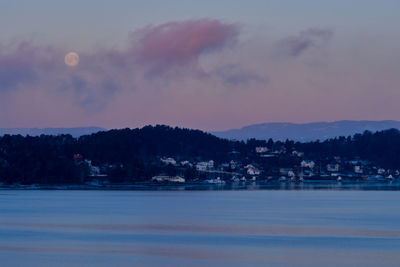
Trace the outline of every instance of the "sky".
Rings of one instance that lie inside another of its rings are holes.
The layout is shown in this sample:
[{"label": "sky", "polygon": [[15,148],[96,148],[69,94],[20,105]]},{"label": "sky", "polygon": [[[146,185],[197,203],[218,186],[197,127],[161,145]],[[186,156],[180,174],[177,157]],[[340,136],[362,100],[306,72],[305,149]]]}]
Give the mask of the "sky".
[{"label": "sky", "polygon": [[[249,124],[269,122],[303,122],[346,120],[400,120],[400,0],[305,0],[299,1],[277,0],[204,0],[200,1],[180,0],[115,0],[111,1],[99,0],[35,0],[0,0],[0,128],[23,127],[63,127],[96,126],[111,128],[139,127],[150,124],[161,124],[214,131],[241,127]],[[65,65],[64,56],[70,52],[79,53],[79,64],[72,66]]]}]

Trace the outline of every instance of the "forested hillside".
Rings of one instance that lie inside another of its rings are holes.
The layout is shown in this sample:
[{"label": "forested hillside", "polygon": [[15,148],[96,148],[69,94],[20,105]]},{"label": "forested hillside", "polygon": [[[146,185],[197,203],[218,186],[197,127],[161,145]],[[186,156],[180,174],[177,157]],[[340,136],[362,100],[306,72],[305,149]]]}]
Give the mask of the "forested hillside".
[{"label": "forested hillside", "polygon": [[[194,163],[202,161],[213,160],[217,165],[234,160],[242,165],[249,164],[256,164],[266,172],[282,167],[297,167],[302,159],[307,159],[325,163],[336,157],[349,160],[354,159],[361,159],[370,161],[378,167],[400,169],[400,132],[394,129],[373,133],[367,132],[349,137],[343,137],[332,139],[322,142],[314,142],[302,143],[290,141],[283,142],[270,140],[262,141],[251,139],[246,142],[232,141],[221,139],[210,134],[197,130],[183,129],[159,125],[146,127],[139,129],[130,129],[112,130],[74,138],[70,135],[25,137],[18,135],[6,135],[0,138],[0,182],[7,184],[13,183],[30,184],[82,184],[89,173],[88,165],[98,166],[113,181],[118,182],[127,181],[131,182],[148,180],[154,175],[165,173],[175,174],[179,172],[190,177],[196,176],[193,166],[189,167],[164,166],[159,159],[167,157],[174,158],[177,162],[186,161]],[[271,159],[264,158],[254,151],[256,147],[266,147],[275,156]],[[302,152],[302,156],[293,155],[294,151]]]}]

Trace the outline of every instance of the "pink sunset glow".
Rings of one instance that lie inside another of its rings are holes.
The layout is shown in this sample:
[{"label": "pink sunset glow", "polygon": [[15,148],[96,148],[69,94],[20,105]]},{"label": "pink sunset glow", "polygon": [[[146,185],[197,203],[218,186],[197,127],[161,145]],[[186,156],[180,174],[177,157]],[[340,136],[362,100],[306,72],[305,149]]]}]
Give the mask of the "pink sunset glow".
[{"label": "pink sunset glow", "polygon": [[197,19],[199,20],[172,21],[156,25],[148,25],[127,34],[127,41],[122,48],[98,47],[94,49],[78,51],[80,58],[80,64],[72,69],[64,64],[64,56],[70,49],[57,45],[41,45],[33,41],[16,41],[0,45],[0,123],[9,127],[49,127],[97,125],[108,128],[133,127],[157,123],[212,130],[231,128],[253,123],[272,121],[290,121],[299,122],[346,119],[397,119],[391,114],[399,114],[400,107],[397,103],[399,78],[395,56],[389,57],[390,45],[387,51],[370,51],[368,46],[354,50],[358,43],[355,39],[352,48],[344,47],[338,38],[340,34],[337,29],[311,27],[276,39],[263,32],[250,36],[245,27],[215,19]]}]

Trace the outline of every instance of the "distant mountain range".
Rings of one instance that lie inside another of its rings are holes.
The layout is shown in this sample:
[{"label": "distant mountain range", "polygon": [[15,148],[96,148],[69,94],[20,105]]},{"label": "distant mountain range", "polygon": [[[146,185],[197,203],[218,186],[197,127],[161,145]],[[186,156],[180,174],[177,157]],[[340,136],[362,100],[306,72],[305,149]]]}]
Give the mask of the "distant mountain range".
[{"label": "distant mountain range", "polygon": [[[387,120],[383,121],[356,121],[345,120],[333,122],[317,122],[300,124],[294,123],[267,123],[250,125],[239,129],[235,129],[224,131],[211,132],[214,136],[234,140],[246,140],[252,138],[264,140],[271,138],[274,140],[279,140],[283,141],[287,139],[291,140],[304,142],[316,140],[323,140],[339,136],[349,136],[358,133],[362,133],[366,130],[373,132],[394,128],[400,130],[400,121]],[[75,137],[92,134],[102,131],[107,131],[107,129],[99,127],[75,127],[73,128],[0,128],[0,136],[7,134],[15,135],[18,134],[23,135],[38,136],[42,134],[49,135],[69,134]]]},{"label": "distant mountain range", "polygon": [[342,120],[344,121],[328,122],[319,122],[299,124],[293,123],[267,123],[251,125],[242,128],[216,132],[211,133],[222,138],[240,140],[246,140],[251,138],[262,139],[285,140],[304,141],[323,140],[339,136],[349,136],[358,133],[362,133],[366,130],[373,132],[389,129],[391,128],[400,129],[400,121],[387,120],[383,121],[358,121]]},{"label": "distant mountain range", "polygon": [[14,135],[15,135],[19,134],[24,136],[28,135],[33,136],[38,136],[42,134],[48,135],[52,135],[69,134],[75,137],[77,137],[94,133],[101,131],[106,131],[106,129],[98,127],[77,127],[73,128],[0,128],[0,136],[7,134]]}]

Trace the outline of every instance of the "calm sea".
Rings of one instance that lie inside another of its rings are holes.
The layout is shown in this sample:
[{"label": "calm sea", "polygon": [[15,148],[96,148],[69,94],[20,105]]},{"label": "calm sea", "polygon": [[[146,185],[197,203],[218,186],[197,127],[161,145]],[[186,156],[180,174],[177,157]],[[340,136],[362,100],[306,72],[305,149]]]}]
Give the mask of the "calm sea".
[{"label": "calm sea", "polygon": [[275,190],[239,191],[22,191],[0,190],[0,266],[311,266],[400,266],[400,191],[330,191],[326,190],[280,191]]}]

